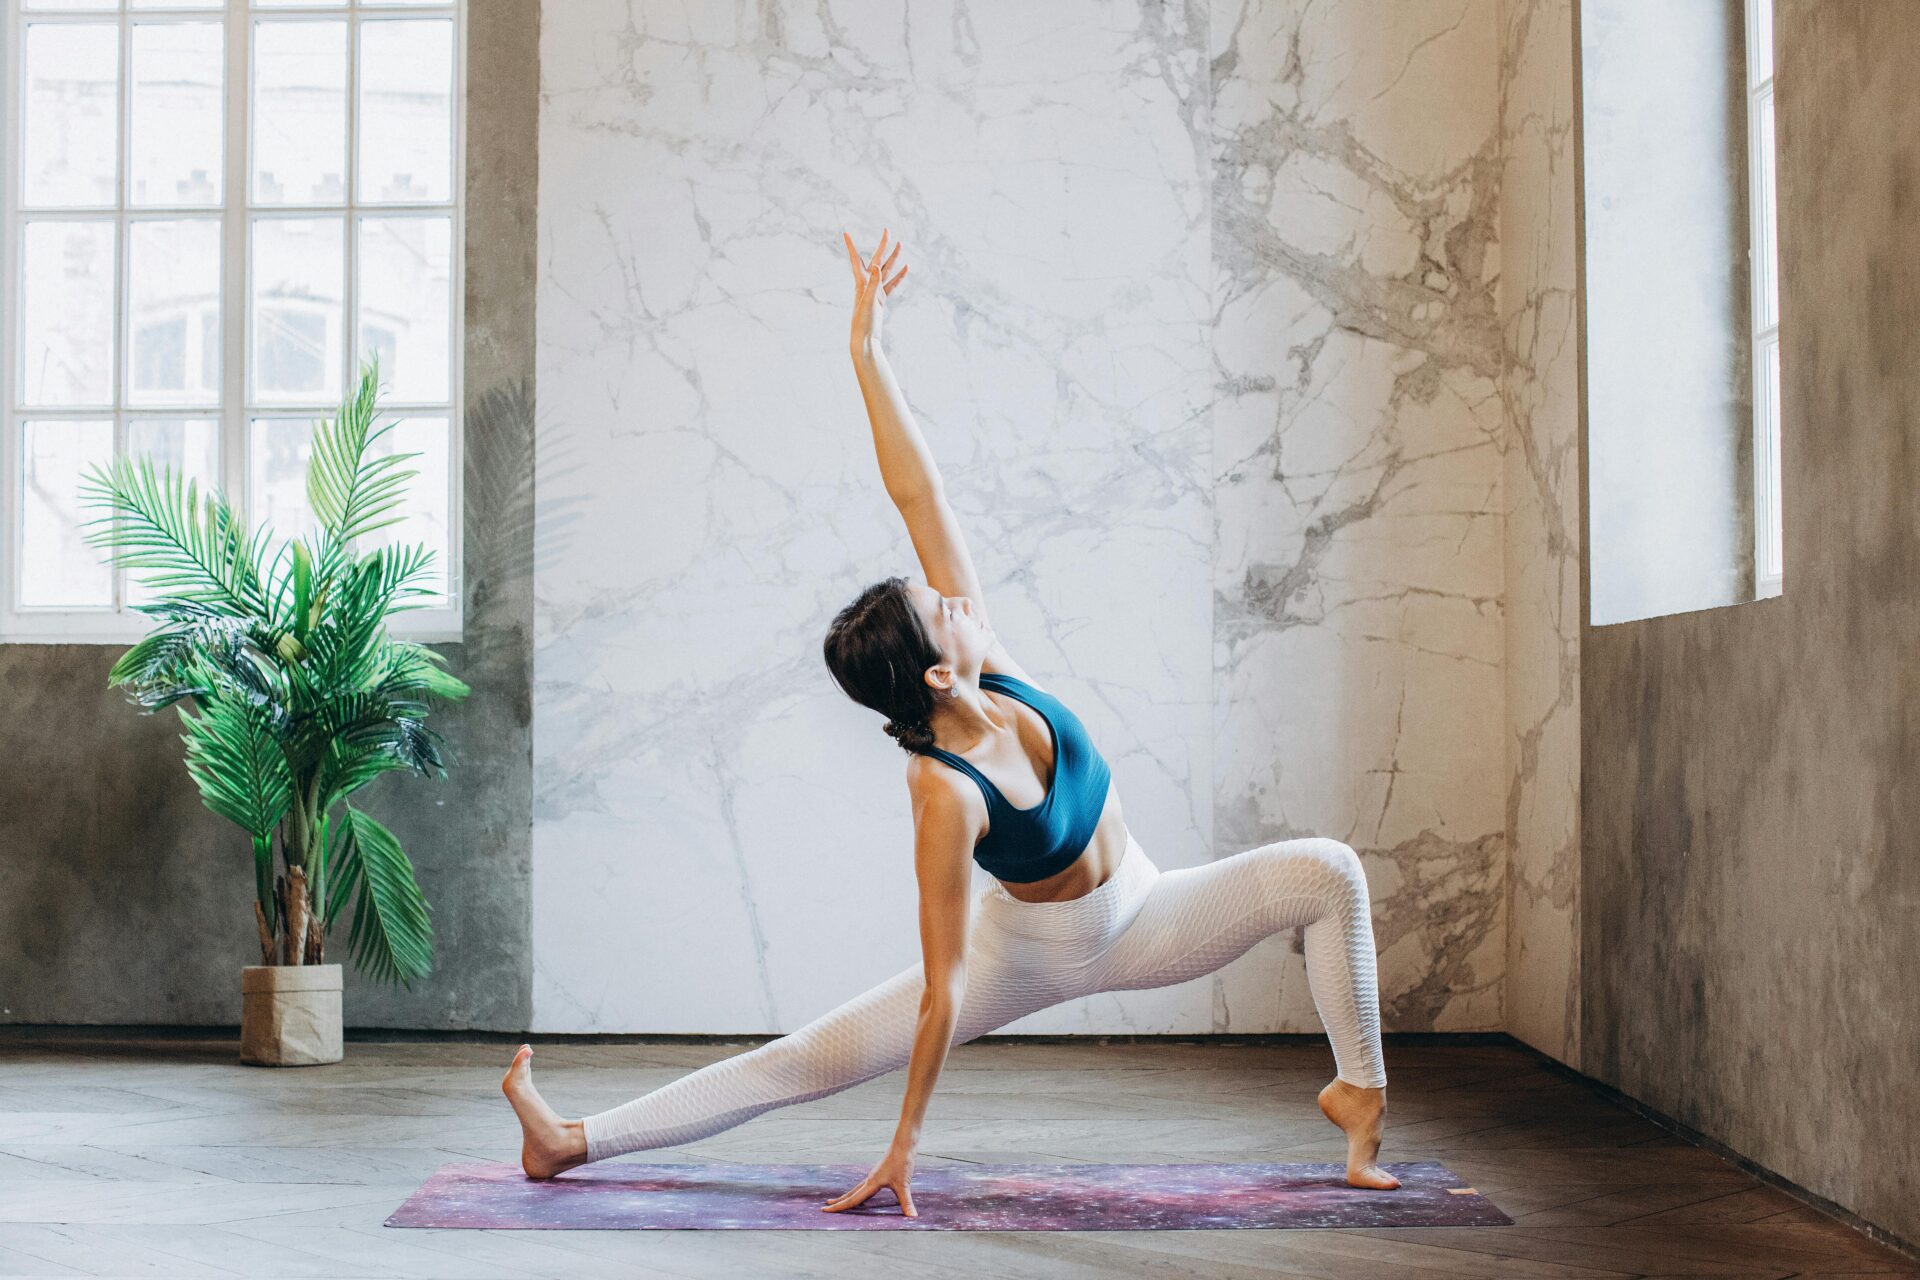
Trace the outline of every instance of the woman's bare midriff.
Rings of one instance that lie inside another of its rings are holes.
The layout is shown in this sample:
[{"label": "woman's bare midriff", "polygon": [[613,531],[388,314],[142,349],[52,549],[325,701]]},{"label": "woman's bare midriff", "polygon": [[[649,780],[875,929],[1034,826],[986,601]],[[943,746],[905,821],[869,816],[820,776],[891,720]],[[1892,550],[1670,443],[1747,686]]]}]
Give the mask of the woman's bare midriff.
[{"label": "woman's bare midriff", "polygon": [[1063,870],[1038,881],[1016,883],[1001,881],[1007,892],[1018,900],[1033,903],[1066,901],[1083,896],[1107,881],[1118,868],[1126,852],[1128,833],[1121,813],[1117,790],[1110,782],[1105,805],[1093,836],[1079,858]]}]

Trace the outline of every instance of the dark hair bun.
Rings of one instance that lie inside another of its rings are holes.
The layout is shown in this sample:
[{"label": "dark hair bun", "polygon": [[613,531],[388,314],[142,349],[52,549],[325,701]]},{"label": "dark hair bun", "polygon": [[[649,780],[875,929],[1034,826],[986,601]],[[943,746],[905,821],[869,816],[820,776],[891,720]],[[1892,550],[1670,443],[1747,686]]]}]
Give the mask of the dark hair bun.
[{"label": "dark hair bun", "polygon": [[889,720],[883,726],[885,732],[910,751],[923,752],[934,745],[934,736],[929,725],[925,721],[909,722],[904,724]]}]

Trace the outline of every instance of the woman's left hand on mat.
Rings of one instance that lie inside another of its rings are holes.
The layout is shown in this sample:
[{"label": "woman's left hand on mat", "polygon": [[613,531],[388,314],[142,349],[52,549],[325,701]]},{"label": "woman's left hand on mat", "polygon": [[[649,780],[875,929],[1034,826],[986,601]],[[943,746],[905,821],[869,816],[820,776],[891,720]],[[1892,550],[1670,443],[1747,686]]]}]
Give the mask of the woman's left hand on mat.
[{"label": "woman's left hand on mat", "polygon": [[822,1208],[830,1213],[860,1206],[883,1187],[892,1189],[905,1216],[917,1217],[910,1190],[913,1167],[913,1152],[896,1146],[891,1148],[861,1183],[852,1190],[829,1202]]}]

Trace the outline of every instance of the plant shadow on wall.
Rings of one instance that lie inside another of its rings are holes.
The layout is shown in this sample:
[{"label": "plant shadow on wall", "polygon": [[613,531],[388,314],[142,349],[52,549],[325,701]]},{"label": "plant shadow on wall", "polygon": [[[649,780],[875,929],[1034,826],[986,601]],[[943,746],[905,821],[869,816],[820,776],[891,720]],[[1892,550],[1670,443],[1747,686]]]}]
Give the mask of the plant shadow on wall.
[{"label": "plant shadow on wall", "polygon": [[253,846],[261,967],[244,971],[243,1060],[288,1065],[340,1059],[339,965],[324,965],[326,935],[351,906],[350,954],[375,981],[410,985],[432,969],[432,933],[426,902],[403,847],[387,828],[347,799],[392,770],[445,777],[441,737],[424,724],[434,699],[463,699],[470,690],[431,648],[390,637],[387,622],[432,594],[433,552],[423,544],[356,549],[360,539],[399,522],[412,453],[382,453],[375,448],[394,423],[377,423],[378,367],[370,362],[336,417],[316,423],[305,489],[317,525],[311,539],[277,539],[268,525],[251,532],[226,498],[138,455],[93,468],[82,491],[87,504],[106,512],[86,525],[87,540],[120,567],[137,572],[154,599],[131,606],[155,619],[156,628],[118,660],[108,678],[150,714],[173,706],[184,725],[185,763],[208,808],[247,831]]}]

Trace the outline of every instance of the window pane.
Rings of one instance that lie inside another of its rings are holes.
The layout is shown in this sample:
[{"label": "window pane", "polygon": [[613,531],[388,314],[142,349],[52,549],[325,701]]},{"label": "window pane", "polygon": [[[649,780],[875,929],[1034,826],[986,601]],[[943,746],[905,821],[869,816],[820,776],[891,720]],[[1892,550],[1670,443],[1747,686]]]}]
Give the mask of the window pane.
[{"label": "window pane", "polygon": [[22,366],[21,391],[23,402],[32,405],[106,405],[113,400],[112,373],[114,357],[114,223],[107,220],[28,221],[23,234]]},{"label": "window pane", "polygon": [[259,203],[345,203],[347,27],[342,20],[311,22],[263,21],[254,28],[253,180],[254,198]]},{"label": "window pane", "polygon": [[308,219],[257,219],[252,232],[252,375],[255,400],[270,403],[331,403],[339,398],[343,350],[342,290],[344,270],[342,217]]},{"label": "window pane", "polygon": [[450,367],[450,219],[445,217],[367,217],[360,219],[359,272],[359,360],[377,353],[386,397],[399,402],[437,402],[449,399]]},{"label": "window pane", "polygon": [[[128,422],[126,449],[129,456],[147,456],[157,468],[169,468],[184,479],[198,484],[197,498],[219,488],[219,468],[217,426],[212,418],[135,418]],[[133,603],[146,603],[163,593],[143,586],[142,577],[151,570],[129,570],[124,599]]]},{"label": "window pane", "polygon": [[29,10],[112,10],[118,7],[117,0],[24,0],[21,8]]},{"label": "window pane", "polygon": [[1765,328],[1778,323],[1778,250],[1774,97],[1771,89],[1762,96],[1760,150],[1763,209],[1763,244],[1761,248],[1762,267],[1764,278],[1762,287],[1764,311],[1760,327]]},{"label": "window pane", "polygon": [[292,5],[299,5],[307,7],[343,7],[347,0],[251,0],[256,8],[268,8]]},{"label": "window pane", "polygon": [[119,31],[116,23],[30,23],[25,31],[24,203],[31,206],[106,206],[116,202]]},{"label": "window pane", "polygon": [[22,605],[99,607],[112,605],[112,569],[101,553],[85,542],[80,525],[103,514],[103,510],[82,503],[81,485],[91,464],[107,465],[112,457],[113,425],[111,421],[44,420],[23,422],[23,489],[20,598]]},{"label": "window pane", "polygon": [[431,575],[423,575],[419,584],[433,588],[434,596],[411,597],[417,603],[431,607],[446,604],[450,505],[449,435],[447,418],[441,417],[403,418],[374,442],[370,452],[382,456],[403,453],[417,454],[402,465],[415,473],[406,483],[404,502],[398,513],[404,517],[401,523],[375,531],[359,546],[362,553],[381,546],[425,544],[433,553]]},{"label": "window pane", "polygon": [[[439,594],[414,598],[428,606],[445,603],[449,533],[450,487],[448,419],[437,417],[400,419],[371,444],[370,453],[377,457],[406,452],[421,455],[407,460],[403,468],[415,473],[407,481],[398,523],[375,531],[356,548],[362,554],[381,546],[424,543],[434,552],[433,573],[420,580]],[[317,528],[307,497],[305,481],[314,424],[310,419],[254,419],[250,425],[249,446],[250,491],[254,520],[271,522],[276,537],[313,538]]]},{"label": "window pane", "polygon": [[128,202],[137,205],[190,206],[219,204],[222,190],[223,30],[214,22],[135,23],[131,33],[131,128]]},{"label": "window pane", "polygon": [[452,22],[443,18],[396,21],[368,21],[361,26],[361,73],[359,87],[359,200],[365,202],[402,201],[442,201],[450,199],[450,168],[453,65]]},{"label": "window pane", "polygon": [[305,478],[314,422],[307,418],[255,419],[250,423],[248,439],[248,508],[251,527],[271,526],[273,541],[297,538],[311,539],[316,527],[305,492]]},{"label": "window pane", "polygon": [[129,223],[128,301],[129,369],[128,402],[137,405],[216,404],[220,393],[220,222],[213,217],[188,220],[136,220]]}]

